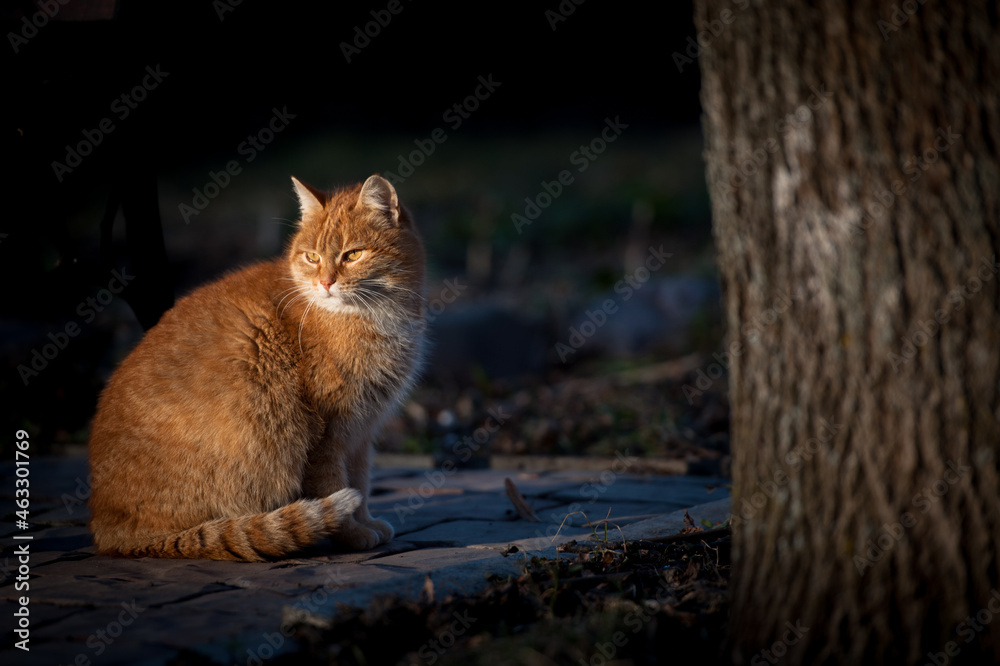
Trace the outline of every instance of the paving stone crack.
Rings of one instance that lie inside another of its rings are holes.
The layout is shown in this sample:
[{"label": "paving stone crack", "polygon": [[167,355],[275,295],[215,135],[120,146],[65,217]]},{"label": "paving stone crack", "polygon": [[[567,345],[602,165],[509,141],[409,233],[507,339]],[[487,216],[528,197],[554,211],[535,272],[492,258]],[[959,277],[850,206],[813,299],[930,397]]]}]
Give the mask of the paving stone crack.
[{"label": "paving stone crack", "polygon": [[212,585],[218,585],[221,589],[209,590],[204,590],[170,601],[153,604],[149,604],[146,608],[153,609],[161,609],[170,606],[217,594],[224,592],[228,592],[236,590],[242,590],[247,589],[222,583],[215,583]]}]

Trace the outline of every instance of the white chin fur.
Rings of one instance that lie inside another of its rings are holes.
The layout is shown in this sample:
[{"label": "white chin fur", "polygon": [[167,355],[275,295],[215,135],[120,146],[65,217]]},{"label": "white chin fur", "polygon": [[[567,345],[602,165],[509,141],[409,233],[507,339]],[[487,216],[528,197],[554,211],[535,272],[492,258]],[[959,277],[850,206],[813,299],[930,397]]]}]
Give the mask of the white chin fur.
[{"label": "white chin fur", "polygon": [[339,296],[325,293],[314,299],[314,306],[330,312],[350,314],[361,313],[360,308],[354,305],[345,303]]}]

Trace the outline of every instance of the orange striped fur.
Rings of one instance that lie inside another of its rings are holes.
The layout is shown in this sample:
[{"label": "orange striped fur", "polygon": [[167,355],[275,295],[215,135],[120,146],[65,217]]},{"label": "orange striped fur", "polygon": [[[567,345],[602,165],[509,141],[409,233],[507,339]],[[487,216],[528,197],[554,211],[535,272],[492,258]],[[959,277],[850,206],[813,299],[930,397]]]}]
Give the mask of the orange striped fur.
[{"label": "orange striped fur", "polygon": [[255,561],[284,557],[327,537],[354,549],[369,549],[392,539],[393,527],[368,513],[371,444],[381,424],[411,386],[422,359],[424,255],[419,235],[389,182],[374,175],[362,184],[326,195],[293,179],[303,215],[285,256],[236,271],[178,301],[121,364],[101,396],[90,439],[92,532],[99,553],[138,557],[180,557]]}]

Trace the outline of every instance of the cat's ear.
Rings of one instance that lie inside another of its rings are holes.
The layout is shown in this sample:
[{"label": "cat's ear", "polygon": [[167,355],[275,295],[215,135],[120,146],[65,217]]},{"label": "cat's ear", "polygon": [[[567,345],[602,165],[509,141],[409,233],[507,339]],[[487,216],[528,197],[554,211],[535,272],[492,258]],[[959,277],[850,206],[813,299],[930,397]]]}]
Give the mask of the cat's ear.
[{"label": "cat's ear", "polygon": [[308,217],[321,213],[326,203],[326,197],[323,193],[312,187],[303,183],[292,175],[291,179],[299,201],[301,216],[303,221]]},{"label": "cat's ear", "polygon": [[394,224],[398,224],[400,214],[397,195],[392,185],[384,178],[376,174],[369,177],[363,185],[357,202],[358,206],[375,210],[379,212]]}]

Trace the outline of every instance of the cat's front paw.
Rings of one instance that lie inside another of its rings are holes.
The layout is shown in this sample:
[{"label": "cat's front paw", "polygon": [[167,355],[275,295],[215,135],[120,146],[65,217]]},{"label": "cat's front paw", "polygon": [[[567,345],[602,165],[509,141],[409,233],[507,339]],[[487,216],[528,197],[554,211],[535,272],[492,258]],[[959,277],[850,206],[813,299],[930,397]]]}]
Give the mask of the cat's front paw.
[{"label": "cat's front paw", "polygon": [[337,539],[343,543],[352,550],[362,551],[374,548],[382,543],[381,538],[379,533],[365,525],[352,521],[350,525],[346,525]]},{"label": "cat's front paw", "polygon": [[378,519],[373,519],[365,524],[367,526],[378,534],[380,540],[378,546],[390,542],[394,536],[394,529],[389,523],[384,520]]},{"label": "cat's front paw", "polygon": [[354,521],[344,527],[339,538],[346,545],[353,550],[368,550],[388,542],[394,537],[394,530],[388,522],[380,519],[372,519],[364,522]]}]

